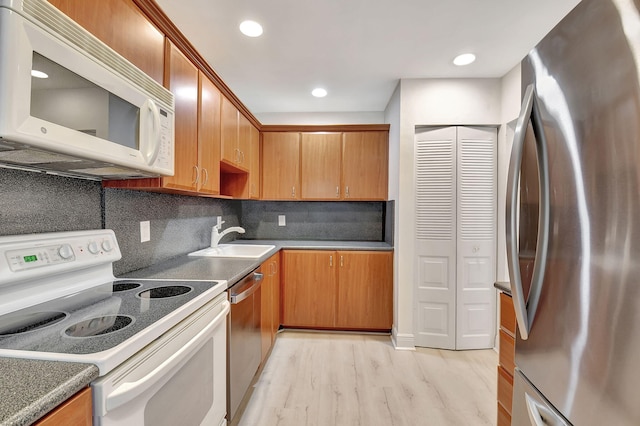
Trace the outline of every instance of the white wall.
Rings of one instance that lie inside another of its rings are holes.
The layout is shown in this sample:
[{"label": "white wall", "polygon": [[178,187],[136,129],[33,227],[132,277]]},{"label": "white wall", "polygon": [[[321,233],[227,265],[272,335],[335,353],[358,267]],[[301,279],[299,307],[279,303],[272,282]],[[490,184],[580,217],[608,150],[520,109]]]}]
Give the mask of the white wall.
[{"label": "white wall", "polygon": [[384,123],[384,112],[310,112],[306,113],[256,113],[255,116],[261,123],[267,125],[271,124],[286,125],[316,125],[339,124],[377,124]]}]

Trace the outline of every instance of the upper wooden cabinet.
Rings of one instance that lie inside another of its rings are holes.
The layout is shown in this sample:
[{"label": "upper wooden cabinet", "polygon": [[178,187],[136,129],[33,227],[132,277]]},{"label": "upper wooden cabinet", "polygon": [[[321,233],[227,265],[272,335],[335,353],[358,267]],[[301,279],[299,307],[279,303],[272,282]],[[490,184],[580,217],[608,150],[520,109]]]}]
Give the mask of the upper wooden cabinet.
[{"label": "upper wooden cabinet", "polygon": [[50,0],[50,3],[86,29],[158,82],[163,84],[164,62],[164,34],[148,21],[145,16],[131,0],[90,1],[66,0]]},{"label": "upper wooden cabinet", "polygon": [[174,188],[180,190],[196,191],[200,171],[197,166],[198,158],[198,87],[199,73],[197,68],[171,43],[167,41],[165,85],[174,95],[175,99],[175,167],[174,176],[163,178],[162,186],[166,188]]},{"label": "upper wooden cabinet", "polygon": [[250,128],[250,165],[249,188],[249,199],[260,199],[260,178],[261,174],[260,161],[260,135],[259,131],[255,126],[251,125]]},{"label": "upper wooden cabinet", "polygon": [[222,123],[221,146],[221,158],[223,170],[237,169],[239,171],[248,172],[250,167],[250,150],[251,124],[247,118],[239,112],[237,108],[224,96],[222,102],[221,116]]},{"label": "upper wooden cabinet", "polygon": [[295,200],[300,199],[300,134],[293,132],[266,132],[262,134],[262,154],[261,161],[262,183],[262,199],[267,200]]},{"label": "upper wooden cabinet", "polygon": [[175,94],[175,165],[174,176],[157,178],[107,181],[103,181],[103,186],[200,195],[210,196],[220,194],[220,111],[221,93],[213,83],[187,59],[178,48],[167,40],[166,53],[166,77],[165,86]]},{"label": "upper wooden cabinet", "polygon": [[327,132],[317,133],[303,132],[264,132],[262,144],[262,199],[269,200],[386,200],[388,183],[388,131],[357,131],[355,132]]},{"label": "upper wooden cabinet", "polygon": [[342,182],[343,198],[347,200],[386,200],[388,196],[388,132],[376,131],[374,132],[345,132],[342,136]]},{"label": "upper wooden cabinet", "polygon": [[198,164],[200,176],[198,182],[197,191],[201,193],[214,194],[219,194],[220,190],[220,140],[221,116],[220,112],[222,95],[215,85],[200,71],[199,78],[199,97],[198,120]]},{"label": "upper wooden cabinet", "polygon": [[341,133],[302,133],[300,151],[301,198],[307,200],[314,200],[341,199],[341,194]]}]

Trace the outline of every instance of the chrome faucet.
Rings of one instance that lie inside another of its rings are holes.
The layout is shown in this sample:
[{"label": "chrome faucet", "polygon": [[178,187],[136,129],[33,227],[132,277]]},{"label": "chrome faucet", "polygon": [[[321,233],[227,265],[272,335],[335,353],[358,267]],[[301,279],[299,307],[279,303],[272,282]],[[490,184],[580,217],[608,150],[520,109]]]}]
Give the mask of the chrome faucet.
[{"label": "chrome faucet", "polygon": [[211,247],[217,247],[221,239],[226,235],[231,232],[237,232],[241,234],[245,234],[245,229],[238,226],[234,227],[230,227],[221,232],[222,224],[226,222],[221,220],[220,224],[213,226],[211,236]]}]

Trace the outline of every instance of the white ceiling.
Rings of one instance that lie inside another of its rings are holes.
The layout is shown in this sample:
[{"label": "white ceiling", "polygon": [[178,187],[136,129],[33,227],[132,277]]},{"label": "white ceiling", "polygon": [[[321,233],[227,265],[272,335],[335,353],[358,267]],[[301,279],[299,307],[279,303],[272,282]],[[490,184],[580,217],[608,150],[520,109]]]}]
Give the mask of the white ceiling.
[{"label": "white ceiling", "polygon": [[[305,112],[354,112],[383,111],[400,78],[500,78],[516,65],[555,24],[577,4],[579,0],[245,0],[156,0],[159,5],[252,113]],[[238,24],[246,18],[258,21],[264,26],[264,34],[258,38],[249,38],[239,33]],[[462,52],[474,52],[479,59],[468,67],[456,67],[450,61]],[[330,92],[326,98],[313,98],[309,92],[318,85]]]}]

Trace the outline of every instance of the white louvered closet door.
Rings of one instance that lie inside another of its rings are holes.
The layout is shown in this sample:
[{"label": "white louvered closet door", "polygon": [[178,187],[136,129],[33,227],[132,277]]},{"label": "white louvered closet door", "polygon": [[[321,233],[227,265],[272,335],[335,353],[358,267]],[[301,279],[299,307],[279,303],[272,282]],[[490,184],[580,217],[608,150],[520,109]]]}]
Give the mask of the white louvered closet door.
[{"label": "white louvered closet door", "polygon": [[432,128],[416,135],[415,155],[416,159],[416,245],[417,261],[415,275],[418,281],[415,296],[416,345],[421,346],[448,349],[455,349],[456,295],[456,127]]},{"label": "white louvered closet door", "polygon": [[493,348],[495,312],[495,299],[493,289],[495,277],[496,191],[496,154],[497,132],[492,128],[446,127],[429,129],[417,133],[415,142],[416,168],[416,301],[416,345],[448,349]]},{"label": "white louvered closet door", "polygon": [[457,127],[458,176],[457,241],[457,270],[456,349],[471,349],[492,348],[494,345],[496,313],[494,284],[496,275],[496,253],[497,159],[497,133],[495,128],[469,127]]}]

